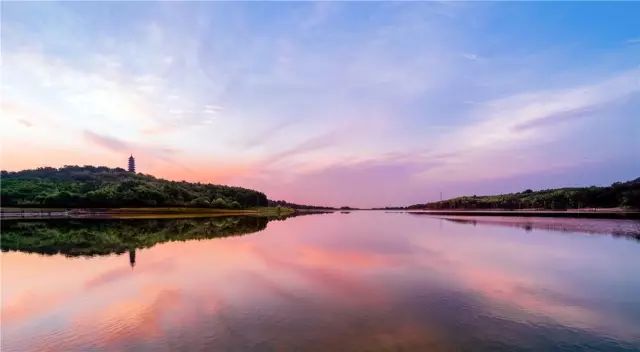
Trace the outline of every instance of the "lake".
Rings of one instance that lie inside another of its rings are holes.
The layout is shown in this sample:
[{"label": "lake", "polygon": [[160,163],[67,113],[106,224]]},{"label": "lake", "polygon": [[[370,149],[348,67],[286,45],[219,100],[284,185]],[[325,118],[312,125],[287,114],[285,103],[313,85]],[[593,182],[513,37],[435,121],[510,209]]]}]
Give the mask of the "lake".
[{"label": "lake", "polygon": [[3,221],[2,226],[2,351],[324,351],[640,351],[640,222],[631,220],[594,220],[492,217],[440,217],[428,215],[364,211],[300,216],[280,220],[246,217],[170,220],[99,220]]}]

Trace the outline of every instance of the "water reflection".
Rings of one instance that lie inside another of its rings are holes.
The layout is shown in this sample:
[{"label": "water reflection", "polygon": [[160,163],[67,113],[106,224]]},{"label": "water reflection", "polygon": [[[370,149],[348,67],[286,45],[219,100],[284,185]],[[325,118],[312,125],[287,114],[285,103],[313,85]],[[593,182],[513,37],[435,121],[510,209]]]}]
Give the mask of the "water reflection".
[{"label": "water reflection", "polygon": [[[536,236],[521,236],[525,228],[461,224],[430,217],[370,212],[301,217],[270,223],[259,234],[195,241],[168,242],[116,256],[77,257],[45,256],[16,252],[3,253],[2,351],[59,350],[105,350],[126,351],[147,350],[304,351],[373,351],[380,350],[431,351],[532,351],[565,350],[631,351],[640,349],[640,279],[636,273],[640,263],[640,244],[607,236],[573,236],[536,228]],[[133,272],[126,263],[127,257],[137,263]]]},{"label": "water reflection", "polygon": [[[575,233],[598,234],[608,234],[613,236],[630,238],[640,241],[640,221],[635,220],[586,219],[531,217],[499,216],[436,216],[438,218],[455,223],[475,225],[481,224],[486,225],[506,226],[520,228],[524,229],[528,232],[535,230],[553,231]],[[410,213],[411,215],[426,216],[434,216],[434,215],[419,213]]]},{"label": "water reflection", "polygon": [[129,250],[129,261],[131,268],[135,267],[136,258],[136,254],[135,249],[131,249],[133,250]]},{"label": "water reflection", "polygon": [[159,243],[170,241],[200,240],[207,239],[242,235],[263,230],[270,220],[282,218],[252,217],[225,216],[227,217],[177,219],[99,220],[76,220],[62,219],[40,220],[6,220],[2,222],[2,251],[14,250],[44,254],[63,254],[67,256],[85,256],[117,254],[129,251],[131,264],[135,264],[135,249],[147,248]]}]

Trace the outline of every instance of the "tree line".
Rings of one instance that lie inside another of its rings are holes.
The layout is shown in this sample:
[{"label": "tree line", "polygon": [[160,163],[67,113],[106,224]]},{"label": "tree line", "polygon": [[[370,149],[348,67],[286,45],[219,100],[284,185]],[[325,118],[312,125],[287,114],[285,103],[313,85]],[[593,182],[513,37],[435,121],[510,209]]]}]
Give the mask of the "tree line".
[{"label": "tree line", "polygon": [[234,209],[267,206],[268,202],[266,195],[254,190],[238,187],[159,179],[149,175],[132,173],[120,168],[115,168],[88,166],[65,166],[61,168],[46,167],[14,172],[2,171],[0,181],[2,206],[36,207],[89,208],[133,207],[193,207]]},{"label": "tree line", "polygon": [[282,200],[269,200],[268,203],[270,207],[282,207],[294,209],[305,210],[336,210],[335,207],[300,204],[293,203]]},{"label": "tree line", "polygon": [[610,186],[602,187],[590,186],[592,187],[550,189],[535,191],[528,189],[522,192],[498,195],[478,196],[466,196],[435,202],[411,205],[407,209],[542,209],[548,209],[557,210],[577,208],[608,208],[619,207],[640,209],[640,178],[631,181],[614,183]]}]

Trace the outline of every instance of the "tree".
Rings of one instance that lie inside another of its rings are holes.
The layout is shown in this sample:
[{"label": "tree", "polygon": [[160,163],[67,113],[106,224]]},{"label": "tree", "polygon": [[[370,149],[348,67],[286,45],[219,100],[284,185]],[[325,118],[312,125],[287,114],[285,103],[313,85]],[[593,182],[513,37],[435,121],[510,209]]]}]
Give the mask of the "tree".
[{"label": "tree", "polygon": [[217,198],[211,202],[211,207],[214,208],[226,209],[229,208],[229,204],[223,199],[221,198]]},{"label": "tree", "polygon": [[210,204],[207,198],[203,197],[200,197],[193,199],[190,203],[191,206],[200,207],[209,207],[210,205]]}]

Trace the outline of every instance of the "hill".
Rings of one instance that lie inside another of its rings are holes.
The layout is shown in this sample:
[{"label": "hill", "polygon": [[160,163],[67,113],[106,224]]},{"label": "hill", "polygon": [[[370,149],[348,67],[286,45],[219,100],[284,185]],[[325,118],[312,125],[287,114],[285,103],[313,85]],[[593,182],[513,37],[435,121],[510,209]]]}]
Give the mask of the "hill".
[{"label": "hill", "polygon": [[614,183],[610,186],[602,187],[590,186],[592,187],[550,189],[535,191],[529,189],[518,193],[482,196],[466,196],[435,202],[411,205],[406,209],[431,209],[435,210],[444,209],[548,209],[557,210],[573,208],[612,208],[617,207],[640,208],[640,178],[631,181]]},{"label": "hill", "polygon": [[319,211],[326,210],[336,210],[336,207],[324,206],[311,205],[299,204],[293,203],[282,200],[269,200],[269,207],[281,207],[294,209],[299,210],[315,210]]},{"label": "hill", "polygon": [[2,171],[0,181],[2,206],[35,207],[94,208],[129,207],[189,207],[235,209],[268,206],[266,194],[250,189],[220,185],[171,181],[157,178],[150,175],[131,173],[119,168],[84,166],[67,166],[60,168],[47,167],[15,172]]}]

